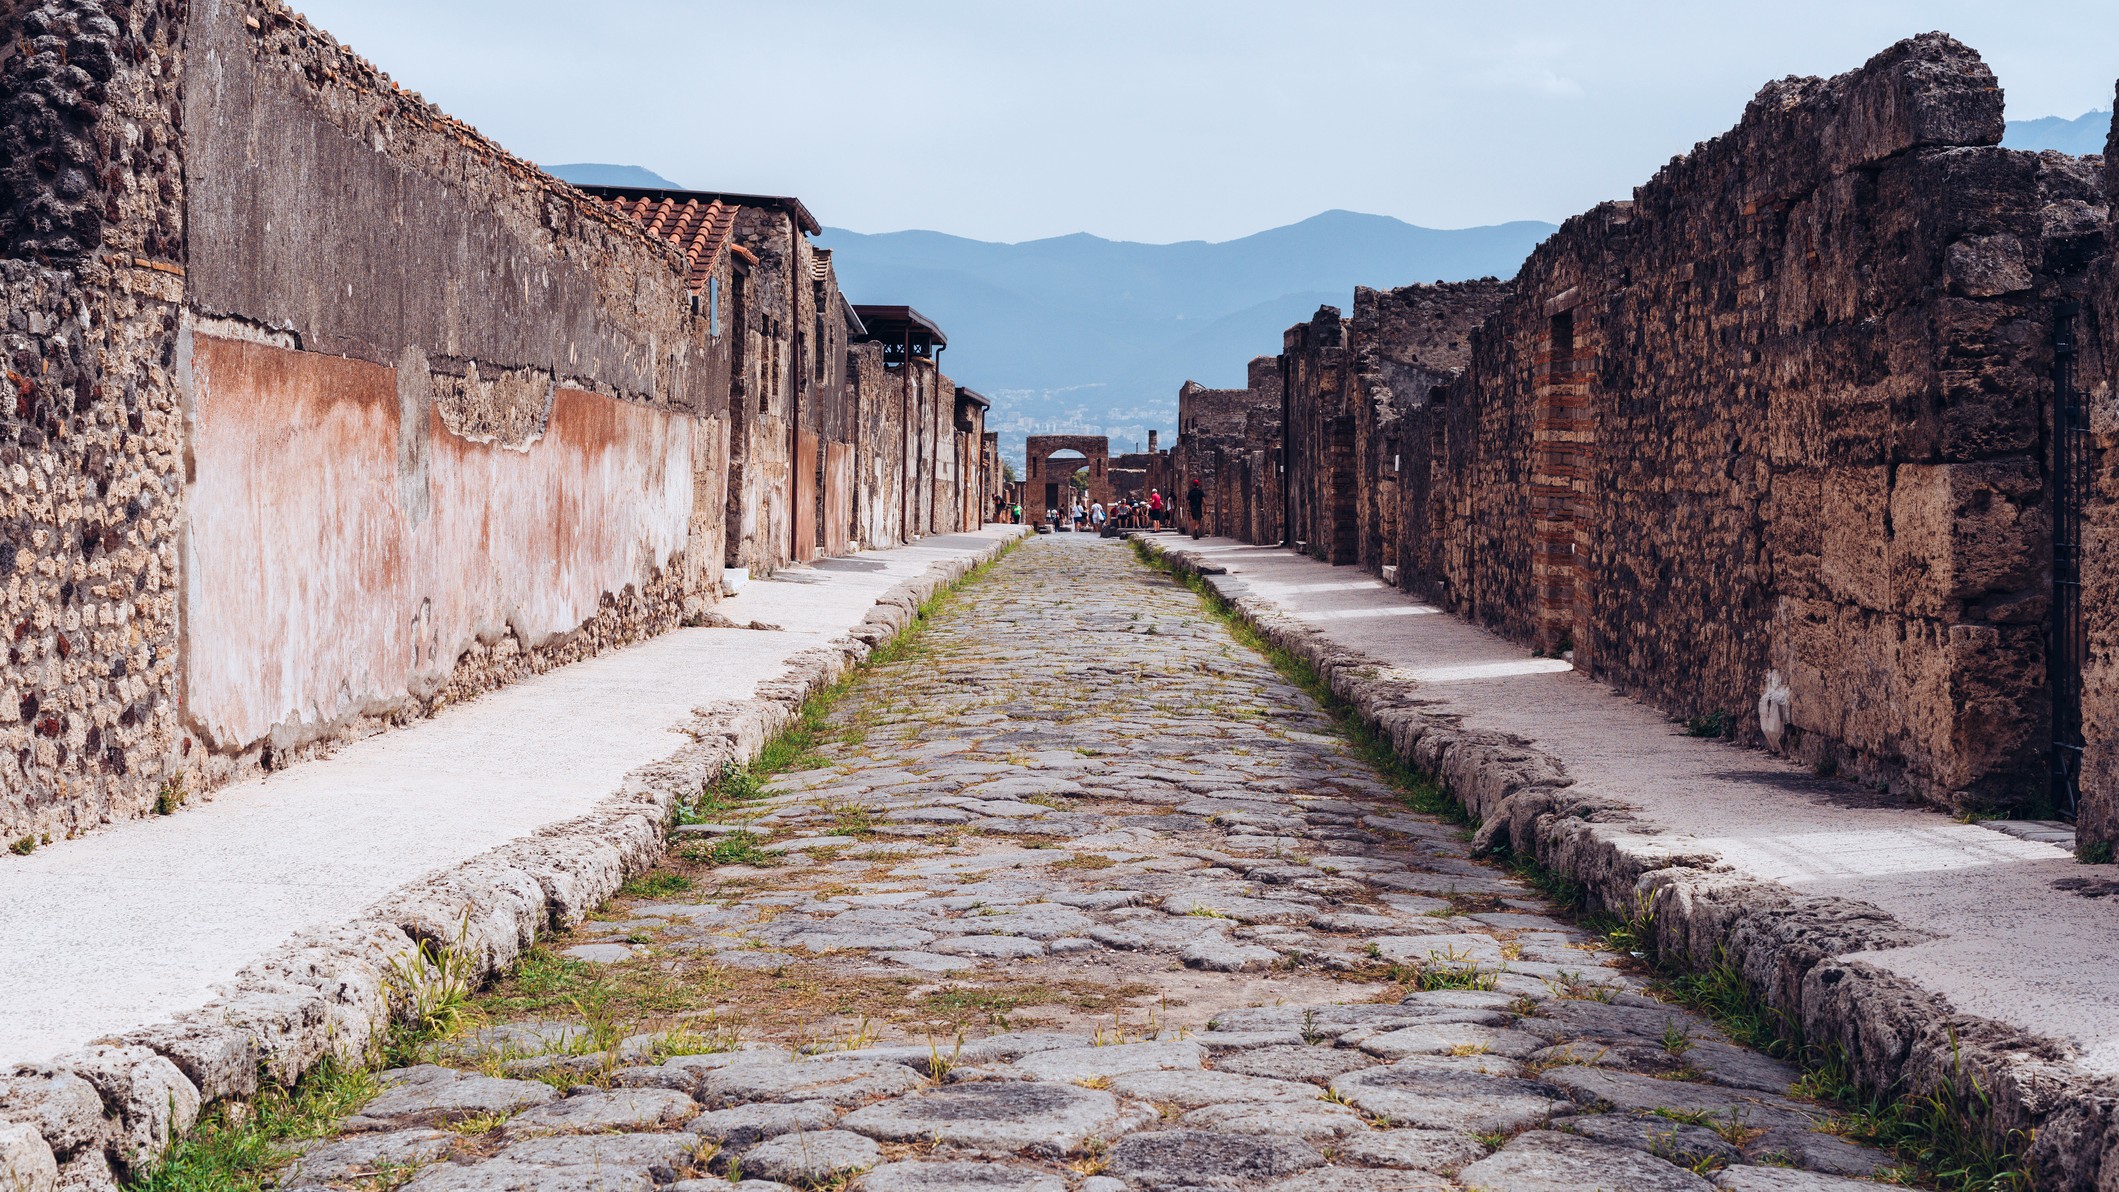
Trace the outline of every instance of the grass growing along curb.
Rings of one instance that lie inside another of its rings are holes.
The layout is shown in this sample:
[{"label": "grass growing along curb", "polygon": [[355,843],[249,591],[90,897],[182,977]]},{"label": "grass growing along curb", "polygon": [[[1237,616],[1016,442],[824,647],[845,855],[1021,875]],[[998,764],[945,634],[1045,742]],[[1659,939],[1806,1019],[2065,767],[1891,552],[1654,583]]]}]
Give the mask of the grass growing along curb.
[{"label": "grass growing along curb", "polygon": [[[422,942],[418,952],[392,965],[387,976],[394,1017],[389,1029],[357,1063],[326,1056],[290,1088],[266,1084],[252,1100],[214,1104],[152,1164],[123,1183],[127,1192],[258,1192],[276,1185],[278,1172],[297,1156],[299,1144],[325,1135],[379,1092],[378,1070],[424,1059],[429,1046],[457,1030],[478,983],[464,949]],[[774,736],[749,765],[732,765],[693,802],[679,809],[678,823],[701,822],[761,797],[765,781],[776,773],[822,762],[815,749],[828,737],[827,713],[862,670],[921,656],[915,637],[957,594],[1021,544],[1019,538],[924,601],[907,627],[830,687],[809,697],[785,730]],[[592,968],[536,947],[506,973],[520,998],[583,1012],[599,1035],[610,1034],[609,1023],[598,1024],[600,1004],[586,1004],[577,974]],[[631,878],[618,893],[625,897],[663,898],[689,890],[693,880],[680,874],[652,871]],[[708,847],[724,863],[769,864],[778,859],[760,850],[761,839],[746,831],[715,839]],[[395,1188],[414,1174],[410,1168],[377,1172],[370,1187]],[[24,855],[37,845],[33,836],[9,846]]]},{"label": "grass growing along curb", "polygon": [[1136,537],[1128,541],[1141,561],[1197,594],[1209,612],[1243,645],[1264,656],[1283,677],[1307,693],[1324,711],[1335,735],[1342,737],[1359,758],[1385,777],[1409,808],[1466,828],[1472,823],[1469,813],[1436,779],[1401,757],[1387,736],[1368,723],[1358,709],[1332,692],[1325,680],[1308,661],[1270,641],[1197,574],[1171,564]]},{"label": "grass growing along curb", "polygon": [[328,1056],[290,1089],[267,1087],[248,1103],[222,1103],[208,1110],[197,1124],[170,1148],[160,1164],[124,1185],[131,1192],[253,1192],[274,1185],[276,1172],[294,1157],[297,1143],[325,1134],[380,1091],[371,1068],[344,1064]]},{"label": "grass growing along curb", "polygon": [[[1998,1142],[1981,1123],[1990,1116],[1991,1094],[1959,1063],[1950,1087],[1922,1093],[1895,1087],[1871,1093],[1861,1087],[1843,1050],[1808,1043],[1797,1021],[1767,1003],[1722,956],[1704,970],[1685,967],[1655,949],[1652,905],[1637,907],[1630,916],[1594,911],[1587,887],[1518,853],[1496,859],[1650,974],[1655,992],[1714,1021],[1741,1045],[1800,1065],[1805,1071],[1794,1091],[1836,1109],[1833,1132],[1854,1142],[1875,1146],[1897,1155],[1903,1166],[1889,1173],[1894,1181],[1959,1192],[2026,1192],[2038,1185],[2025,1153],[2030,1139],[2017,1132]],[[1439,781],[1399,756],[1388,740],[1350,704],[1336,696],[1309,662],[1268,640],[1198,573],[1175,565],[1136,538],[1129,543],[1144,563],[1191,589],[1238,641],[1263,655],[1281,675],[1314,698],[1358,755],[1386,776],[1410,807],[1460,825],[1472,825],[1471,813]],[[1687,729],[1716,729],[1703,718]]]},{"label": "grass growing along curb", "polygon": [[[726,762],[721,775],[676,811],[677,825],[713,822],[719,813],[739,809],[764,797],[769,780],[782,773],[822,767],[830,762],[818,749],[825,744],[858,744],[866,729],[860,723],[835,728],[830,722],[833,709],[869,670],[927,657],[921,640],[932,618],[959,599],[963,590],[983,577],[1026,540],[1018,537],[989,559],[937,589],[916,608],[913,617],[899,633],[874,648],[866,658],[828,686],[807,696],[787,725],[771,737],[749,763]],[[771,864],[777,859],[758,850],[762,838],[740,831],[686,852],[688,859],[716,864]]]}]

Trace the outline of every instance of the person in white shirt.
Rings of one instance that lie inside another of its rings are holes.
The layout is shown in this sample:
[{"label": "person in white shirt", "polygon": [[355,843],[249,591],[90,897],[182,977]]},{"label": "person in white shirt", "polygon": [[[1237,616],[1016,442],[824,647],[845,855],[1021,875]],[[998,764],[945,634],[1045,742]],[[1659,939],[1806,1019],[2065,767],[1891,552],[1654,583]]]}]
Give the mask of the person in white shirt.
[{"label": "person in white shirt", "polygon": [[1090,509],[1090,521],[1092,530],[1101,534],[1107,519],[1107,513],[1101,502],[1092,502]]}]

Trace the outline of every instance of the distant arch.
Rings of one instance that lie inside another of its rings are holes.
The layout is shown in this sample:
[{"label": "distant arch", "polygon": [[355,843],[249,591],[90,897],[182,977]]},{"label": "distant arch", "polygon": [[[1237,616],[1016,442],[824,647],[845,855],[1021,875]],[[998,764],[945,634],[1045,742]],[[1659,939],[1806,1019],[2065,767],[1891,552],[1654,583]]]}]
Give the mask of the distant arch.
[{"label": "distant arch", "polygon": [[1027,437],[1025,459],[1026,496],[1040,509],[1065,509],[1068,501],[1067,483],[1078,471],[1087,470],[1085,501],[1109,504],[1112,498],[1109,474],[1109,443],[1106,437],[1081,435],[1038,435]]}]

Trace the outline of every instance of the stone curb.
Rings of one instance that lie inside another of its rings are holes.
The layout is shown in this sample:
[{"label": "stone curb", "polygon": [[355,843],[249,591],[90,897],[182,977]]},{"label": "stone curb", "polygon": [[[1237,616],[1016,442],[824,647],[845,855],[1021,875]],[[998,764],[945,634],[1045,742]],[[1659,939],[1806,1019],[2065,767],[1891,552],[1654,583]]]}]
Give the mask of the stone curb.
[{"label": "stone curb", "polygon": [[2119,1082],[2085,1073],[2071,1062],[2071,1046],[1996,1021],[1957,1012],[1946,999],[1899,975],[1843,955],[1916,943],[1928,937],[1868,902],[1803,895],[1787,886],[1736,875],[1712,852],[1680,847],[1667,830],[1614,801],[1573,794],[1563,761],[1510,734],[1466,728],[1460,712],[1413,681],[1389,677],[1390,667],[1325,636],[1271,602],[1226,591],[1222,570],[1187,550],[1142,537],[1142,545],[1174,568],[1200,577],[1260,636],[1311,665],[1334,693],[1389,739],[1398,755],[1441,781],[1479,823],[1477,845],[1512,848],[1585,888],[1595,906],[1626,916],[1651,908],[1657,947],[1699,971],[1726,962],[1770,1006],[1796,1024],[1810,1043],[1841,1048],[1864,1088],[1964,1095],[1971,1118],[1995,1138],[2029,1136],[2041,1186],[2077,1192],[2119,1192]]},{"label": "stone curb", "polygon": [[453,947],[474,958],[481,978],[504,970],[547,931],[573,925],[665,854],[665,829],[679,800],[721,772],[725,763],[746,761],[795,716],[808,696],[831,685],[912,623],[922,602],[1004,551],[1023,535],[1014,535],[964,558],[936,562],[922,575],[893,586],[846,636],[791,656],[779,678],[760,684],[753,698],[718,702],[698,710],[683,729],[694,743],[633,771],[592,811],[484,853],[390,894],[350,923],[303,934],[237,974],[208,1005],[165,1022],[114,1035],[46,1063],[15,1066],[0,1076],[0,1188],[10,1192],[115,1192],[119,1181],[151,1162],[213,1102],[255,1095],[261,1076],[288,1085],[328,1056],[358,1060],[387,1027],[392,1011],[385,978],[392,965],[413,956],[422,942]]}]

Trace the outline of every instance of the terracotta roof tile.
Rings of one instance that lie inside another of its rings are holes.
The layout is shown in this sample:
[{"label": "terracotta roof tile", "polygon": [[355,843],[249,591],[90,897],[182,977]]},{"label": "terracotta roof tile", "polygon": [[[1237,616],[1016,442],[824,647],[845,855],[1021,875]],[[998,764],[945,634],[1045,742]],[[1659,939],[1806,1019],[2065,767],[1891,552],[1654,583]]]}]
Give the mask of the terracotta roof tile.
[{"label": "terracotta roof tile", "polygon": [[694,197],[680,202],[673,196],[614,194],[604,199],[610,206],[641,224],[650,234],[670,242],[686,254],[689,287],[695,294],[705,289],[719,259],[730,248],[737,208],[717,199],[702,203]]}]

